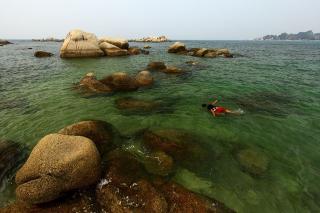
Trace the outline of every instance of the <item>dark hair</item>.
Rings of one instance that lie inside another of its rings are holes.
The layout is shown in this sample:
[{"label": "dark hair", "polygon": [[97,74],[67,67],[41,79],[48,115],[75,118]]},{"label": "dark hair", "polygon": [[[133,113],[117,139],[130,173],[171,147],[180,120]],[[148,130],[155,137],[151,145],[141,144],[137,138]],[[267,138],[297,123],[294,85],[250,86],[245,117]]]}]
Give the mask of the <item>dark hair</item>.
[{"label": "dark hair", "polygon": [[206,107],[208,105],[206,104],[202,104],[202,107]]}]

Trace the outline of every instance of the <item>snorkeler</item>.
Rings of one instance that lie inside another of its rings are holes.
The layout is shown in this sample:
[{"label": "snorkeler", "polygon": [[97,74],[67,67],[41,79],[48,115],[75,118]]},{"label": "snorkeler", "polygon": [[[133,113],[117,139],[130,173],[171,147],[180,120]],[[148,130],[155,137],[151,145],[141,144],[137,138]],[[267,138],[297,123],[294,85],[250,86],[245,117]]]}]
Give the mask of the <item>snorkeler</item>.
[{"label": "snorkeler", "polygon": [[215,104],[219,101],[217,100],[214,101],[208,104],[202,104],[202,107],[207,107],[207,110],[211,112],[214,117],[222,115],[231,114],[235,115],[239,115],[243,114],[243,111],[241,110],[233,111],[228,109],[221,106],[215,106]]}]

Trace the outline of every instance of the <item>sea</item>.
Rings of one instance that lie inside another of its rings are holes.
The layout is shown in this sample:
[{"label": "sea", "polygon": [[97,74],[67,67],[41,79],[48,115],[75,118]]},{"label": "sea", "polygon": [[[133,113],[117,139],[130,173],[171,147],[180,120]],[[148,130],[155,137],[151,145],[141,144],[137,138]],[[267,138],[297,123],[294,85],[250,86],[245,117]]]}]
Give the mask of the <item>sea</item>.
[{"label": "sea", "polygon": [[[150,54],[124,57],[108,57],[77,59],[60,59],[59,52],[62,42],[34,42],[26,40],[13,40],[13,44],[0,47],[0,139],[13,141],[21,145],[23,154],[28,155],[40,139],[49,133],[53,133],[68,125],[84,120],[101,120],[109,122],[117,128],[122,135],[130,136],[144,129],[171,129],[184,131],[197,137],[196,142],[210,153],[210,158],[195,160],[188,166],[178,166],[169,178],[195,192],[220,201],[240,213],[320,212],[320,41],[183,41],[188,48],[198,47],[211,48],[227,48],[234,54],[234,58],[202,58],[166,53],[171,42],[157,43],[130,43],[130,46],[151,46]],[[126,72],[132,75],[146,69],[147,64],[153,61],[162,61],[169,65],[181,68],[186,72],[179,74],[167,74],[159,72],[152,72],[155,82],[152,87],[129,92],[121,92],[105,95],[88,95],[76,90],[75,86],[84,75],[89,72],[95,73],[98,79],[118,71]],[[158,111],[146,112],[127,112],[116,107],[116,101],[120,98],[132,98],[140,100],[161,102],[164,108]],[[0,207],[14,201],[14,179],[15,169],[2,180],[0,191]],[[201,105],[218,99],[218,105],[239,112],[241,115],[214,117]],[[47,58],[36,58],[33,53],[38,50],[52,52],[54,56]],[[131,149],[140,149],[132,139],[123,144]],[[253,174],[250,168],[258,170],[260,174]],[[194,65],[185,62],[194,61]]]}]

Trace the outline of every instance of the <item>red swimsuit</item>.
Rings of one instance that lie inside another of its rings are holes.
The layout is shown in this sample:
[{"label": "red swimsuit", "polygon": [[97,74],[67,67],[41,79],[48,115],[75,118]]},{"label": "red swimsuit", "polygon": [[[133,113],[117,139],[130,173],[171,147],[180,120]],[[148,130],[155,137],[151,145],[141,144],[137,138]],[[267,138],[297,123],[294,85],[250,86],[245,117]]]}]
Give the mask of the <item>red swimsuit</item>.
[{"label": "red swimsuit", "polygon": [[219,114],[226,113],[226,109],[223,107],[219,107],[219,106],[215,108],[214,111],[215,114]]}]

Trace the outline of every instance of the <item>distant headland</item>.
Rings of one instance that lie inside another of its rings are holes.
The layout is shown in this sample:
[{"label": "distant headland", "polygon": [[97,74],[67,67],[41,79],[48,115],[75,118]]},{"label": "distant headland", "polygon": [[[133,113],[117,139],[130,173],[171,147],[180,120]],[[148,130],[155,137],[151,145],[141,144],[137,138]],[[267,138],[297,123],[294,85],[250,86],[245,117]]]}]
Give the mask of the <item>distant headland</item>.
[{"label": "distant headland", "polygon": [[283,33],[279,35],[267,35],[260,38],[254,39],[257,40],[320,40],[320,33],[313,33],[313,31],[309,30],[311,31],[302,32],[296,33],[298,34],[293,34]]}]

